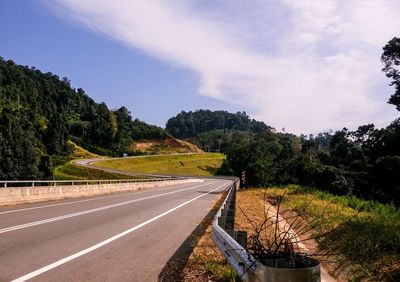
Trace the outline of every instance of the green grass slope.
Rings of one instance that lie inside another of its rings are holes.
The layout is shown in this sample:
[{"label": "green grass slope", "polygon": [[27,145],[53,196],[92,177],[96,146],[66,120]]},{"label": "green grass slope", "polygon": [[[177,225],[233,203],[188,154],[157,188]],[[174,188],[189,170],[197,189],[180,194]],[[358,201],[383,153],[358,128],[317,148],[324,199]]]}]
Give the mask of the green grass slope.
[{"label": "green grass slope", "polygon": [[217,153],[202,153],[200,154],[174,155],[137,157],[131,158],[124,158],[113,160],[107,160],[96,162],[95,165],[105,167],[134,172],[180,175],[207,176],[212,176],[221,165],[225,157],[223,154]]},{"label": "green grass slope", "polygon": [[93,153],[79,146],[72,141],[68,141],[68,145],[73,147],[73,152],[68,158],[70,161],[62,165],[56,167],[54,171],[54,178],[57,180],[100,180],[123,179],[131,179],[135,177],[113,173],[106,172],[101,170],[93,169],[80,166],[74,164],[72,160],[74,159],[93,158],[97,158],[102,156]]},{"label": "green grass slope", "polygon": [[57,167],[54,172],[54,176],[56,180],[100,180],[123,179],[131,179],[135,177],[131,176],[119,174],[107,172],[101,170],[88,168],[76,165],[71,162],[65,164]]},{"label": "green grass slope", "polygon": [[70,155],[70,159],[75,159],[92,158],[97,158],[102,156],[93,153],[83,148],[72,141],[68,139],[67,144],[72,147],[73,147],[73,152],[71,156]]},{"label": "green grass slope", "polygon": [[[262,199],[265,192],[267,197],[272,197],[282,195],[286,192],[283,205],[291,210],[295,211],[313,223],[314,236],[317,236],[320,249],[335,254],[342,254],[332,260],[344,267],[345,271],[350,273],[348,279],[354,281],[400,281],[400,211],[396,206],[362,200],[355,197],[337,196],[311,188],[302,187],[293,185],[284,188],[250,189],[240,193],[258,193],[258,198]],[[320,239],[318,236],[325,233]]]}]

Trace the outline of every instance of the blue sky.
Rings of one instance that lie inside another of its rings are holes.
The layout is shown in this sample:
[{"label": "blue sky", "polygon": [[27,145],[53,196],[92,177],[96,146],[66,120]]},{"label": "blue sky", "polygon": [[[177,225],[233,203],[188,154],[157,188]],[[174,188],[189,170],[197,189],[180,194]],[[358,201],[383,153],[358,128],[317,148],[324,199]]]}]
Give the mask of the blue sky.
[{"label": "blue sky", "polygon": [[110,108],[125,106],[132,112],[133,117],[164,127],[168,118],[174,116],[182,110],[194,110],[198,108],[225,109],[232,111],[243,110],[240,105],[230,105],[223,101],[199,95],[197,91],[197,84],[195,75],[189,71],[180,69],[144,54],[139,50],[128,48],[125,44],[98,33],[93,32],[67,19],[58,17],[56,13],[41,1],[9,0],[1,0],[0,5],[0,56],[6,59],[10,59],[22,65],[34,66],[45,72],[49,71],[61,77],[67,76],[72,82],[73,87],[84,89],[88,95],[98,102],[105,101]]},{"label": "blue sky", "polygon": [[111,109],[125,105],[135,117],[163,127],[168,118],[183,110],[193,110],[202,108],[227,110],[233,112],[242,111],[277,128],[296,133],[311,133],[344,127],[354,128],[359,125],[373,122],[378,125],[385,125],[399,115],[394,107],[385,103],[393,91],[381,70],[380,53],[385,43],[394,36],[399,36],[400,19],[398,15],[400,2],[393,0],[352,0],[346,1],[336,0],[252,0],[171,0],[167,1],[101,0],[1,0],[0,5],[0,56],[24,65],[34,66],[45,72],[50,71],[62,77],[67,76],[76,88],[81,87],[98,102],[105,101]]}]

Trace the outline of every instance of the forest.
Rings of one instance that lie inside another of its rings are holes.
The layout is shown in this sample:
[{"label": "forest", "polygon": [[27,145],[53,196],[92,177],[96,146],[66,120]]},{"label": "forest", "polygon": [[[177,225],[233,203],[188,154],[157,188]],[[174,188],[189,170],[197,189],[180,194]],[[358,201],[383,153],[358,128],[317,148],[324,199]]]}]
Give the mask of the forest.
[{"label": "forest", "polygon": [[236,143],[251,138],[257,133],[268,131],[274,129],[263,122],[252,119],[244,112],[230,113],[226,111],[213,111],[200,109],[193,112],[191,111],[187,112],[183,111],[176,116],[169,119],[166,124],[166,131],[173,136],[178,138],[182,138],[200,147],[205,151],[210,152],[225,152],[226,148],[230,147],[232,143]]},{"label": "forest", "polygon": [[164,130],[156,126],[149,125],[137,119],[133,120],[130,112],[124,107],[114,110],[110,110],[105,103],[97,103],[86,94],[83,89],[73,89],[67,77],[61,78],[49,72],[44,74],[37,68],[18,65],[10,60],[0,58],[0,179],[37,179],[52,178],[54,167],[59,164],[65,162],[72,149],[66,141],[71,140],[89,150],[102,155],[119,156],[123,153],[132,153],[130,147],[133,140],[152,138],[153,139],[164,138],[165,134]]},{"label": "forest", "polygon": [[229,130],[244,131],[256,133],[272,129],[263,122],[258,121],[249,118],[245,112],[230,113],[226,111],[197,110],[193,112],[191,111],[187,112],[183,111],[176,116],[169,119],[166,124],[166,131],[172,135],[179,138],[186,138],[195,137],[203,133],[218,130]]}]

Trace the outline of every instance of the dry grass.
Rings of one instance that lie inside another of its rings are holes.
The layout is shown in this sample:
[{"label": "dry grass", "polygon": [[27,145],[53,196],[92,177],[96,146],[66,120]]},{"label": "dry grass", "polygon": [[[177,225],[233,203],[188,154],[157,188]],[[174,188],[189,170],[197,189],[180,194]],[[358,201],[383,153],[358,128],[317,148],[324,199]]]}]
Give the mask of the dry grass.
[{"label": "dry grass", "polygon": [[[317,241],[311,241],[315,251],[331,254],[327,257],[317,257],[332,275],[342,280],[367,281],[400,281],[400,226],[400,212],[398,208],[369,201],[364,201],[353,197],[336,196],[310,188],[305,188],[298,186],[289,186],[285,188],[250,189],[237,193],[237,205],[242,207],[247,216],[256,224],[264,220],[263,209],[264,192],[270,200],[286,192],[284,199],[281,215],[286,218],[292,214],[301,214],[300,220],[307,223],[310,227],[308,233],[302,235],[300,239],[304,242],[304,240],[316,236]],[[236,216],[236,228],[248,231],[251,236],[253,227],[238,209]]]},{"label": "dry grass", "polygon": [[177,139],[169,137],[165,138],[167,139],[161,140],[143,140],[134,142],[131,147],[132,151],[140,152],[144,154],[163,154],[186,153],[205,153],[195,145],[182,140]]},{"label": "dry grass", "polygon": [[[308,240],[314,236],[310,231],[306,221],[300,217],[295,211],[289,209],[282,204],[280,205],[279,214],[277,208],[277,199],[282,198],[285,191],[281,189],[276,189],[270,188],[268,189],[252,189],[240,190],[237,194],[237,212],[235,218],[235,227],[239,230],[243,230],[248,232],[248,238],[255,236],[260,239],[264,247],[272,252],[277,251],[282,251],[285,247],[285,241],[289,238],[294,252],[313,254],[318,253],[318,246],[315,240]],[[322,255],[314,257],[321,261],[324,269],[323,277],[328,281],[341,280],[332,278],[332,273],[329,274],[325,271],[333,272],[336,268],[328,263],[325,256]],[[301,235],[295,234],[302,229]],[[304,202],[303,206],[308,204],[308,202]],[[262,232],[256,233],[261,228]]]},{"label": "dry grass", "polygon": [[207,215],[184,243],[180,247],[177,252],[166,265],[159,276],[159,281],[163,282],[182,281],[198,281],[202,282],[215,281],[237,281],[236,274],[212,240],[212,227],[211,225],[215,215],[226,196],[225,192],[219,199],[215,201],[213,207]]},{"label": "dry grass", "polygon": [[220,281],[234,281],[235,273],[214,243],[212,239],[212,229],[210,224],[206,231],[199,241],[197,245],[194,249],[183,271],[184,275],[183,281]]},{"label": "dry grass", "polygon": [[74,143],[73,141],[69,140],[67,142],[68,145],[73,147],[73,153],[70,157],[70,159],[75,159],[92,158],[97,158],[102,156],[93,153],[89,151]]},{"label": "dry grass", "polygon": [[215,203],[209,217],[203,223],[207,227],[203,235],[198,239],[198,243],[194,248],[183,271],[184,277],[183,281],[202,281],[206,282],[211,281],[237,281],[236,274],[225,258],[221,253],[215,244],[212,238],[212,221],[215,215],[226,196],[225,192],[222,197]]}]

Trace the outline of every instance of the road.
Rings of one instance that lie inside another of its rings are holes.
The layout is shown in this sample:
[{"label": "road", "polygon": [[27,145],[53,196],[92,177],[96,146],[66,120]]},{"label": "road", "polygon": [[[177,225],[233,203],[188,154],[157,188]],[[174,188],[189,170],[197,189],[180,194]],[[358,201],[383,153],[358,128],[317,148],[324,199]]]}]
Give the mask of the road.
[{"label": "road", "polygon": [[[164,154],[156,154],[154,155],[149,155],[129,156],[125,157],[105,158],[104,157],[85,159],[77,159],[72,162],[76,165],[86,167],[88,168],[102,170],[106,172],[119,174],[131,176],[135,177],[139,176],[150,177],[158,177],[162,178],[178,176],[189,177],[193,175],[185,175],[159,174],[130,171],[118,169],[99,166],[95,163],[104,160],[113,160],[145,158],[149,158],[163,156],[167,156]],[[193,155],[195,155],[198,153],[176,153],[172,154],[168,154],[168,156]],[[207,152],[202,154],[208,154]]]},{"label": "road", "polygon": [[[116,169],[98,166],[94,164],[94,163],[98,161],[106,160],[123,159],[121,158],[94,158],[90,159],[83,159],[75,160],[73,161],[75,165],[86,167],[93,169],[96,169],[105,171],[110,173],[114,173],[136,177],[138,176],[153,177],[151,178],[158,177],[170,177],[170,175],[146,174],[148,173],[135,172],[127,171]],[[137,157],[144,157],[142,156],[134,156]],[[125,157],[128,158],[134,158],[132,157]],[[147,157],[149,156],[144,156]]]},{"label": "road", "polygon": [[218,179],[209,179],[201,183],[182,184],[165,188],[75,199],[0,208],[0,281],[157,281],[160,271],[207,214],[231,181]]}]

